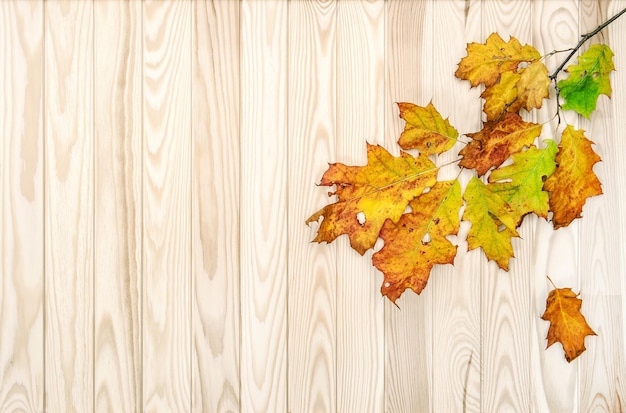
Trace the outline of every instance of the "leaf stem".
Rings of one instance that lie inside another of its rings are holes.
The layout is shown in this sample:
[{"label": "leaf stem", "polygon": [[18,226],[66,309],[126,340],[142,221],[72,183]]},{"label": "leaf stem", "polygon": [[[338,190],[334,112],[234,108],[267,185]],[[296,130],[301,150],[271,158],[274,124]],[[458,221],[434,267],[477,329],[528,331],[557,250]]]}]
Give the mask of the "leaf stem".
[{"label": "leaf stem", "polygon": [[554,283],[549,276],[549,275],[546,276],[547,278],[554,288],[555,289],[557,289],[556,285]]}]

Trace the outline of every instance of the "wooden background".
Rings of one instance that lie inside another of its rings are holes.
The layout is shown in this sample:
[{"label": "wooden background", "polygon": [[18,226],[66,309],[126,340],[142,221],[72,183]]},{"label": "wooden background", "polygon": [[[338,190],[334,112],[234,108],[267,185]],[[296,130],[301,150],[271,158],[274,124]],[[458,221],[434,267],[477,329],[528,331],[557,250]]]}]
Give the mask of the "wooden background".
[{"label": "wooden background", "polygon": [[[461,240],[455,266],[438,266],[421,296],[406,292],[396,307],[380,297],[381,274],[350,248],[344,236],[332,245],[310,244],[318,225],[304,226],[305,219],[328,201],[326,190],[315,186],[329,162],[365,163],[365,141],[382,144],[397,154],[395,142],[403,126],[393,102],[433,103],[463,133],[480,128],[481,92],[452,77],[468,41],[482,42],[492,31],[535,45],[542,53],[574,46],[581,35],[626,7],[626,0],[270,1],[31,1],[0,2],[0,276],[0,412],[504,412],[616,412],[626,410],[626,143],[626,16],[591,41],[608,43],[616,54],[613,99],[601,98],[591,121],[571,115],[567,121],[587,131],[604,161],[596,166],[605,194],[587,201],[583,219],[555,233],[545,220],[529,219],[522,227],[510,273],[504,273]],[[549,287],[547,273],[560,286],[582,291],[583,311],[599,336],[586,338],[587,352],[567,365],[559,344],[545,351],[548,323],[540,319]],[[551,120],[555,108],[550,104],[527,118],[543,122]],[[546,61],[553,69],[564,55]],[[454,167],[441,172],[455,177]]]}]

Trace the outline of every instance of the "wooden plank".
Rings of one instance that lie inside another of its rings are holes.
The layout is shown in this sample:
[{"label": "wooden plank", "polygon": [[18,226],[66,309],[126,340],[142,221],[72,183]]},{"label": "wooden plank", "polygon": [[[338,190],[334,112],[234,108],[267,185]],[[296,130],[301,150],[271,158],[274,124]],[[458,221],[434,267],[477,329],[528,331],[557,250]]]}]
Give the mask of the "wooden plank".
[{"label": "wooden plank", "polygon": [[[604,195],[588,199],[583,210],[578,240],[580,261],[579,274],[583,314],[598,336],[585,339],[587,351],[579,357],[580,411],[621,411],[626,408],[625,387],[623,380],[626,375],[626,362],[622,339],[624,335],[621,310],[625,299],[618,287],[623,282],[625,271],[621,264],[621,256],[625,254],[626,236],[618,222],[625,220],[620,207],[626,198],[623,186],[619,186],[618,176],[623,175],[622,162],[626,157],[626,144],[619,138],[621,129],[615,129],[613,119],[620,116],[625,106],[615,107],[616,103],[605,96],[600,96],[597,102],[597,110],[591,114],[590,120],[581,117],[580,128],[586,131],[585,135],[595,143],[594,149],[604,160],[593,168],[602,183]],[[579,28],[580,34],[589,32],[626,7],[626,2],[622,1],[620,5],[587,1],[580,2]],[[587,50],[590,45],[600,43],[620,47],[624,42],[624,31],[617,27],[626,25],[626,19],[621,18],[584,45],[580,52]],[[618,98],[626,84],[613,83],[613,88]],[[622,37],[611,36],[614,30],[618,31]]]},{"label": "wooden plank", "polygon": [[191,404],[191,293],[190,289],[191,279],[191,107],[191,1],[170,2],[148,1],[143,4],[144,26],[144,73],[143,84],[144,96],[143,203],[144,209],[143,252],[143,270],[146,275],[143,284],[143,404],[145,411],[189,411]]},{"label": "wooden plank", "polygon": [[287,297],[287,194],[287,4],[279,1],[246,1],[241,4],[241,120],[241,180],[247,189],[241,193],[241,323],[241,409],[246,412],[287,411]]},{"label": "wooden plank", "polygon": [[314,223],[308,227],[303,223],[309,216],[329,202],[326,188],[315,187],[329,163],[335,161],[336,123],[336,5],[334,1],[307,0],[289,3],[288,27],[288,192],[289,196],[288,291],[288,412],[335,412],[337,407],[336,396],[336,260],[335,245],[320,245],[311,243],[318,226]]},{"label": "wooden plank", "polygon": [[[485,263],[484,257],[474,252],[468,254],[466,238],[470,225],[465,221],[461,226],[458,238],[457,256],[453,266],[436,266],[432,272],[428,286],[433,290],[432,317],[433,333],[432,360],[433,392],[433,411],[440,412],[462,411],[467,412],[480,412],[481,406],[481,268]],[[459,0],[446,2],[433,1],[432,7],[433,23],[433,104],[444,117],[449,117],[451,124],[462,134],[480,130],[482,105],[479,88],[469,89],[469,83],[455,79],[454,72],[461,58],[465,57],[467,42],[481,42],[481,2]],[[463,189],[473,174],[468,171],[459,175],[459,169],[453,164],[440,169],[439,179],[454,179],[458,176]],[[459,141],[451,151],[443,154],[437,160],[438,165],[447,165],[459,158],[458,153],[465,145]],[[468,141],[463,135],[459,140]],[[458,28],[450,31],[450,27]]]},{"label": "wooden plank", "polygon": [[11,2],[0,3],[0,78],[2,93],[0,97],[0,186],[0,344],[0,411],[21,411],[28,412],[43,411],[44,399],[44,355],[43,327],[44,273],[43,129],[42,105],[43,79],[43,2]]},{"label": "wooden plank", "polygon": [[[532,317],[530,321],[532,338],[530,345],[531,389],[532,411],[578,411],[577,369],[565,361],[561,345],[555,344],[546,351],[546,339],[549,323],[540,318],[545,310],[548,293],[553,287],[547,279],[548,275],[558,286],[578,289],[577,272],[577,239],[578,223],[574,222],[569,227],[554,231],[552,223],[542,219],[533,219],[534,234],[532,249],[521,251],[519,255],[528,253],[531,257],[530,264],[534,266],[532,272],[531,299]],[[532,43],[540,53],[547,54],[554,50],[563,50],[574,46],[577,41],[578,0],[556,2],[549,0],[532,2]],[[556,105],[552,89],[552,99],[544,102],[543,107],[535,112],[534,122],[544,123],[542,138],[559,140],[563,125],[557,132],[558,122],[555,117]],[[550,73],[556,69],[566,54],[562,53],[543,59]],[[577,125],[577,116],[564,112],[562,121]]]},{"label": "wooden plank", "polygon": [[[370,1],[341,1],[337,2],[336,64],[337,98],[336,139],[337,161],[351,165],[363,165],[367,162],[366,143],[385,145],[384,120],[384,84],[385,28],[384,1]],[[384,412],[384,302],[380,297],[381,274],[371,264],[371,251],[362,257],[350,248],[347,237],[342,237],[337,243],[337,411]]]},{"label": "wooden plank", "polygon": [[239,302],[239,214],[240,180],[239,144],[240,71],[239,62],[240,26],[239,2],[210,0],[194,2],[192,14],[192,61],[193,67],[192,90],[192,286],[193,347],[192,352],[192,411],[239,412],[240,389],[239,368],[239,333],[240,325]]},{"label": "wooden plank", "polygon": [[94,213],[93,160],[94,156],[93,129],[93,8],[92,2],[75,2],[67,0],[45,2],[45,113],[44,147],[45,157],[45,322],[45,411],[85,412],[93,410],[93,390],[94,382],[93,323]]},{"label": "wooden plank", "polygon": [[[419,296],[407,290],[397,302],[398,308],[389,302],[385,302],[385,410],[391,412],[417,412],[432,411],[432,290],[428,285]],[[409,102],[425,105],[433,98],[433,67],[429,63],[433,60],[432,2],[403,0],[386,3],[386,50],[385,135],[395,142],[404,128],[404,122],[398,116],[397,102]],[[392,152],[399,153],[397,145]]]},{"label": "wooden plank", "polygon": [[141,294],[142,278],[141,267],[142,245],[142,9],[141,2],[96,1],[94,5],[94,101],[95,194],[94,245],[95,359],[95,411],[141,411]]}]

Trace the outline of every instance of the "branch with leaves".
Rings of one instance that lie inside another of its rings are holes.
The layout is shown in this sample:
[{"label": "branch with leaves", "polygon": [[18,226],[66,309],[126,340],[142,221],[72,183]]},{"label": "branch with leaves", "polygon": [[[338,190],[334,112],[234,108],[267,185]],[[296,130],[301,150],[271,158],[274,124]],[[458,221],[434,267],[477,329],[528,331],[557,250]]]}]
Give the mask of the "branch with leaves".
[{"label": "branch with leaves", "polygon": [[[482,43],[468,43],[466,56],[460,61],[454,76],[470,82],[472,87],[485,86],[482,95],[485,120],[480,131],[464,134],[465,139],[459,140],[459,132],[431,103],[421,106],[411,103],[398,103],[399,115],[405,122],[405,127],[398,140],[402,153],[396,158],[381,146],[367,144],[368,163],[364,166],[350,166],[339,163],[331,164],[321,179],[321,186],[335,186],[336,202],[327,205],[312,215],[306,223],[320,222],[314,242],[331,242],[341,235],[348,235],[352,248],[362,255],[381,238],[385,244],[372,257],[373,265],[385,275],[380,292],[394,303],[408,288],[418,294],[426,287],[431,271],[435,265],[453,264],[458,248],[447,237],[458,234],[461,220],[471,223],[467,238],[468,250],[482,249],[487,259],[493,261],[502,269],[508,271],[510,259],[514,257],[512,238],[519,237],[518,230],[526,216],[533,214],[552,222],[555,229],[566,227],[581,215],[586,199],[602,194],[601,183],[592,168],[600,161],[584,131],[567,124],[559,133],[561,110],[572,110],[588,118],[595,109],[600,95],[611,96],[610,73],[614,70],[612,50],[606,45],[593,45],[578,58],[578,63],[564,67],[584,43],[624,13],[625,9],[590,33],[585,34],[553,74],[549,75],[544,60],[558,52],[542,56],[533,46],[523,45],[513,36],[506,42],[495,32]],[[594,334],[579,311],[581,302],[570,289],[556,288],[549,293],[544,319],[550,320],[549,346],[557,340],[563,344],[568,362],[584,351],[584,336]],[[519,113],[541,108],[545,100],[550,98],[550,83],[554,83],[559,125],[550,138],[544,138],[544,125],[525,121]],[[454,149],[458,141],[465,145],[458,154],[459,174],[455,180],[439,181],[437,177],[440,168],[448,165],[437,165],[438,156]],[[458,178],[463,170],[471,170],[473,175],[464,188]],[[565,79],[557,80],[561,74],[569,74]],[[572,326],[582,327],[574,332]]]}]

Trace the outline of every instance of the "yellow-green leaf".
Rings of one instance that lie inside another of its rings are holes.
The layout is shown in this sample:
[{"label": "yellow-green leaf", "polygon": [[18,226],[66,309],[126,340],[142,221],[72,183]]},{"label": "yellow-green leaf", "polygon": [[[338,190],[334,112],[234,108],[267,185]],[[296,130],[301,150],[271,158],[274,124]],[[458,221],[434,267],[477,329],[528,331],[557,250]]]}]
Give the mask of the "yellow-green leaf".
[{"label": "yellow-green leaf", "polygon": [[399,146],[405,150],[412,149],[417,149],[422,153],[429,155],[441,153],[446,151],[452,148],[456,142],[458,135],[458,131],[450,125],[449,121],[441,116],[434,106],[430,102],[425,108],[411,103],[403,103],[398,103],[401,118],[405,120],[405,128],[398,141]]}]

